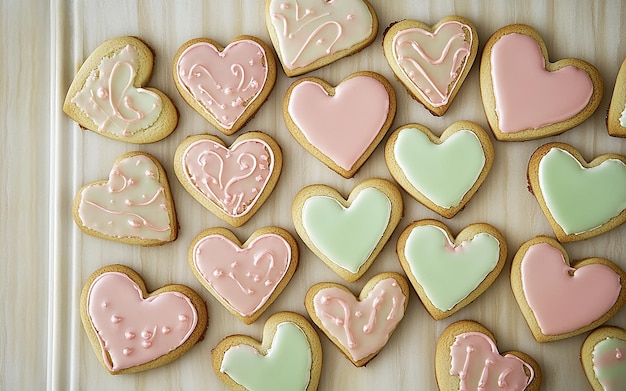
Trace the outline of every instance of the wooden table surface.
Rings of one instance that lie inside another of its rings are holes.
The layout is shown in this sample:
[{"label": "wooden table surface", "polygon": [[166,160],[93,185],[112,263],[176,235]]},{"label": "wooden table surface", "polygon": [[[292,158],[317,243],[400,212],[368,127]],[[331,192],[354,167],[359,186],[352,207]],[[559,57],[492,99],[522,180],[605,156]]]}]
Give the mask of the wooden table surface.
[{"label": "wooden table surface", "polygon": [[[270,42],[263,19],[264,5],[262,0],[162,1],[35,1],[4,0],[0,2],[0,120],[1,173],[0,222],[0,348],[0,390],[71,390],[226,389],[210,368],[210,350],[225,336],[240,332],[260,339],[264,321],[275,312],[289,310],[304,314],[303,299],[307,288],[318,281],[343,282],[300,242],[301,263],[291,283],[256,323],[247,326],[228,313],[195,279],[186,261],[188,246],[195,235],[207,227],[226,226],[191,197],[173,175],[173,156],[176,146],[189,134],[220,133],[182,100],[171,78],[171,61],[178,47],[191,38],[208,37],[225,45],[240,34],[251,34]],[[478,59],[448,112],[440,119],[429,114],[395,79],[382,54],[382,30],[392,22],[409,17],[431,24],[448,15],[457,14],[470,19],[477,28],[481,47],[497,28],[512,23],[532,24],[544,38],[551,60],[575,56],[596,65],[605,81],[604,97],[597,112],[580,126],[559,136],[519,143],[495,142],[495,163],[485,182],[466,208],[451,220],[442,219],[405,194],[405,216],[386,247],[362,279],[347,286],[356,293],[371,276],[383,271],[402,271],[394,250],[398,235],[410,222],[424,218],[443,220],[455,233],[470,223],[488,222],[502,231],[510,248],[508,261],[500,277],[477,301],[444,321],[433,321],[412,292],[407,314],[384,350],[364,368],[355,368],[321,332],[324,363],[319,390],[435,390],[434,349],[438,336],[449,323],[463,319],[478,320],[495,334],[501,351],[519,349],[533,356],[544,370],[543,390],[589,390],[579,362],[579,349],[585,335],[547,344],[535,343],[510,290],[510,259],[521,243],[536,235],[552,233],[533,196],[526,189],[526,166],[532,152],[545,142],[560,141],[574,145],[587,159],[606,152],[626,154],[626,140],[608,136],[604,122],[617,71],[626,54],[626,5],[620,0],[490,1],[486,0],[428,1],[370,0],[381,23],[375,43],[357,54],[311,73],[334,85],[351,73],[363,70],[377,71],[389,79],[397,92],[398,108],[392,129],[410,122],[423,123],[437,134],[457,120],[472,120],[488,129],[479,94]],[[180,359],[157,369],[133,375],[110,376],[98,362],[79,320],[79,295],[84,281],[93,270],[110,263],[124,263],[141,273],[151,291],[167,283],[184,283],[198,290],[208,303],[210,320],[205,339]],[[81,129],[61,112],[62,101],[78,65],[104,40],[123,35],[138,35],[155,50],[156,60],[151,85],[169,94],[180,113],[179,127],[169,138],[153,144],[138,146],[111,140]],[[71,202],[77,189],[84,183],[106,178],[113,162],[120,154],[134,150],[155,154],[168,172],[181,228],[177,241],[161,247],[143,248],[102,240],[83,234],[71,220]],[[325,183],[345,194],[364,179],[376,176],[391,179],[384,162],[382,143],[353,179],[342,179],[294,142],[282,119],[281,106],[286,89],[293,81],[280,72],[268,101],[241,132],[260,129],[276,139],[284,151],[284,169],[274,193],[251,221],[233,231],[244,241],[255,229],[274,224],[295,233],[289,207],[303,185]],[[564,245],[572,260],[594,256],[611,259],[626,269],[626,225],[590,240]],[[626,327],[626,310],[621,310],[608,324]],[[229,144],[235,138],[221,136]]]}]

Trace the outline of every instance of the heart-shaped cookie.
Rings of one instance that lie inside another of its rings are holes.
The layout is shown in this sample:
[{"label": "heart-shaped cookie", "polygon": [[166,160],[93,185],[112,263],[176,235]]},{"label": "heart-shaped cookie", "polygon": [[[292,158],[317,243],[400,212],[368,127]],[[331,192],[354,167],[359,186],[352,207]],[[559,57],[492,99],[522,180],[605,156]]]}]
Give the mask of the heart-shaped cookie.
[{"label": "heart-shaped cookie", "polygon": [[152,73],[153,61],[153,53],[145,43],[134,37],[118,37],[104,42],[92,52],[79,70],[70,86],[63,105],[63,111],[82,127],[112,139],[139,144],[156,142],[166,137],[176,128],[178,118],[177,111],[168,97],[160,91],[153,88],[144,88]]},{"label": "heart-shaped cookie", "polygon": [[246,133],[238,137],[229,148],[219,138],[209,135],[199,135],[188,137],[177,148],[174,159],[175,172],[183,187],[200,203],[219,218],[235,227],[241,226],[255,214],[269,196],[277,183],[282,169],[282,153],[278,144],[266,134],[257,131]]},{"label": "heart-shaped cookie", "polygon": [[352,190],[347,200],[333,188],[323,185],[313,185],[305,187],[296,195],[292,207],[292,215],[296,231],[308,247],[328,266],[346,281],[354,282],[365,273],[390,237],[403,215],[403,203],[401,194],[395,185],[384,179],[373,178],[362,182]]},{"label": "heart-shaped cookie", "polygon": [[386,30],[383,39],[384,54],[391,68],[396,76],[404,85],[412,96],[420,102],[434,115],[442,116],[448,109],[471,68],[477,54],[479,39],[475,28],[467,19],[457,16],[448,16],[431,27],[421,22],[413,20],[403,20],[394,24]]},{"label": "heart-shaped cookie", "polygon": [[298,248],[295,239],[286,231],[277,227],[268,227],[255,231],[243,245],[232,232],[223,228],[211,228],[200,233],[192,242],[189,249],[189,263],[193,272],[204,287],[232,313],[247,324],[253,323],[269,306],[288,284],[297,267],[298,261]]},{"label": "heart-shaped cookie", "polygon": [[481,60],[480,75],[481,93],[487,119],[496,138],[502,141],[520,141],[540,138],[559,134],[580,124],[596,110],[601,100],[603,92],[603,82],[597,69],[590,64],[579,59],[563,59],[553,63],[549,62],[547,49],[543,40],[536,30],[526,25],[516,24],[506,26],[496,31],[486,43]]},{"label": "heart-shaped cookie", "polygon": [[401,264],[426,309],[435,320],[446,318],[472,302],[492,284],[500,273],[506,261],[507,251],[507,244],[501,233],[491,225],[480,223],[467,226],[454,238],[447,226],[436,220],[419,220],[408,226],[400,235],[397,246],[397,252]]},{"label": "heart-shaped cookie", "polygon": [[473,321],[463,320],[450,324],[442,333],[437,343],[435,357],[436,380],[440,390],[498,390],[539,391],[542,379],[542,372],[540,367],[534,359],[526,354],[518,351],[511,351],[500,354],[497,347],[494,335],[482,325]]},{"label": "heart-shaped cookie", "polygon": [[171,362],[184,354],[203,337],[208,323],[207,311],[204,301],[196,292],[184,285],[167,285],[149,294],[141,277],[134,270],[122,265],[110,265],[97,270],[88,279],[81,293],[81,319],[93,347],[103,366],[112,374],[133,373],[153,368]]},{"label": "heart-shaped cookie", "polygon": [[618,73],[608,112],[607,123],[608,132],[611,136],[626,137],[626,58],[622,63]]},{"label": "heart-shaped cookie", "polygon": [[295,313],[289,312],[280,312],[271,316],[264,325],[262,344],[248,336],[238,335],[230,336],[222,340],[212,351],[212,366],[219,379],[231,389],[236,390],[277,390],[314,391],[318,388],[322,364],[322,354],[320,340],[315,330],[305,318]]},{"label": "heart-shaped cookie", "polygon": [[381,273],[369,280],[357,298],[344,286],[332,283],[319,283],[312,286],[308,291],[305,298],[305,306],[312,320],[344,354],[349,359],[358,367],[364,366],[381,351],[404,316],[408,304],[409,294],[409,285],[402,275],[395,273]]},{"label": "heart-shaped cookie", "polygon": [[283,114],[288,128],[294,138],[308,151],[334,171],[346,178],[351,178],[366,161],[387,132],[394,118],[396,110],[395,93],[390,83],[382,76],[373,72],[358,72],[349,76],[334,88],[321,79],[313,77],[302,78],[293,83],[286,92],[283,108]]},{"label": "heart-shaped cookie", "polygon": [[123,155],[116,160],[107,180],[92,183],[82,186],[75,196],[72,209],[74,219],[79,228],[86,233],[100,238],[145,246],[160,245],[175,240],[177,236],[178,227],[174,205],[165,171],[159,162],[151,155],[141,152],[131,152]]},{"label": "heart-shaped cookie", "polygon": [[530,187],[559,241],[568,242],[586,239],[606,232],[618,226],[626,221],[626,156],[614,154],[603,154],[587,163],[578,151],[568,144],[558,143],[549,143],[538,148],[531,156],[528,167],[528,176]]},{"label": "heart-shaped cookie", "polygon": [[238,131],[257,112],[272,90],[276,77],[276,65],[272,50],[261,40],[252,36],[240,36],[224,48],[213,40],[200,38],[191,40],[181,46],[174,57],[173,66],[173,74],[175,83],[179,92],[185,101],[213,125],[226,135],[230,135]]},{"label": "heart-shaped cookie", "polygon": [[290,77],[300,75],[319,68],[359,51],[373,42],[378,30],[378,19],[372,6],[365,0],[343,0],[339,1],[317,0],[266,0],[266,24],[271,40],[281,62],[286,75]]},{"label": "heart-shaped cookie", "polygon": [[476,192],[490,171],[494,158],[494,148],[489,136],[479,125],[468,121],[457,121],[444,131],[441,137],[437,137],[425,126],[417,124],[404,125],[392,133],[387,142],[385,150],[385,157],[389,171],[396,181],[415,199],[430,209],[447,218],[451,218],[459,212]]},{"label": "heart-shaped cookie", "polygon": [[565,249],[555,239],[539,236],[522,244],[513,260],[511,270],[511,285],[516,300],[535,339],[539,342],[548,342],[571,337],[596,328],[615,315],[626,301],[626,274],[615,264],[603,258],[590,258],[570,263]]},{"label": "heart-shaped cookie", "polygon": [[583,369],[594,391],[620,391],[626,383],[626,330],[617,327],[603,326],[591,332],[582,344],[580,356]]}]

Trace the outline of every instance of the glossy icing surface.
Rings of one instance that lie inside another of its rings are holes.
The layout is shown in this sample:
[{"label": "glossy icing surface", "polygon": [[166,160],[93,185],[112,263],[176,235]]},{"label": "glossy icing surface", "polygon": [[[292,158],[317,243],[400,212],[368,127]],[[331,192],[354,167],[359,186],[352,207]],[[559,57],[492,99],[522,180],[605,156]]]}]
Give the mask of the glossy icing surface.
[{"label": "glossy icing surface", "polygon": [[623,390],[626,383],[626,341],[618,338],[609,337],[596,344],[593,350],[592,355],[593,369],[597,379],[603,387],[605,391],[616,391]]}]

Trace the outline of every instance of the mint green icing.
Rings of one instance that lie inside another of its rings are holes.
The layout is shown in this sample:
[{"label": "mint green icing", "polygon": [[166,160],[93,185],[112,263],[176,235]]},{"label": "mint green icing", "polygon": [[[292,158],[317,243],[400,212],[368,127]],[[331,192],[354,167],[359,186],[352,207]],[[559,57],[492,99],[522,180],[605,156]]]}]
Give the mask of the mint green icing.
[{"label": "mint green icing", "polygon": [[220,371],[227,374],[237,383],[251,391],[305,391],[310,381],[310,375],[312,367],[312,355],[311,348],[305,334],[296,324],[289,322],[279,323],[270,348],[265,356],[261,355],[258,351],[247,345],[241,345],[233,346],[225,352],[221,366]]},{"label": "mint green icing", "polygon": [[497,239],[486,233],[479,233],[469,241],[465,241],[455,247],[444,230],[439,227],[430,225],[416,226],[408,236],[404,252],[412,273],[434,306],[442,311],[450,310],[473,291],[497,265],[499,258],[500,245]]},{"label": "mint green icing", "polygon": [[593,369],[597,379],[602,385],[605,391],[613,391],[626,390],[626,341],[616,338],[609,337],[596,344],[592,353],[593,359]]},{"label": "mint green icing", "polygon": [[626,207],[626,166],[622,161],[615,159],[610,159],[595,167],[589,168],[584,168],[577,159],[568,152],[558,148],[552,148],[541,160],[539,164],[539,184],[546,205],[554,219],[566,234],[579,234],[594,229],[620,214]]},{"label": "mint green icing", "polygon": [[622,127],[626,127],[626,105],[625,107],[621,114],[620,120],[620,124]]},{"label": "mint green icing", "polygon": [[485,154],[479,139],[474,133],[468,130],[462,130],[453,134],[440,144],[432,143],[427,135],[415,128],[404,128],[399,134],[394,146],[394,156],[400,168],[412,186],[438,206],[445,208],[457,207],[465,195],[475,184],[485,165]]},{"label": "mint green icing", "polygon": [[318,250],[339,266],[353,273],[357,273],[360,268],[370,256],[380,241],[389,224],[391,213],[391,203],[388,197],[381,191],[375,188],[366,188],[360,192],[347,209],[333,198],[325,196],[315,196],[306,200],[302,209],[302,217],[303,225],[309,237]]}]

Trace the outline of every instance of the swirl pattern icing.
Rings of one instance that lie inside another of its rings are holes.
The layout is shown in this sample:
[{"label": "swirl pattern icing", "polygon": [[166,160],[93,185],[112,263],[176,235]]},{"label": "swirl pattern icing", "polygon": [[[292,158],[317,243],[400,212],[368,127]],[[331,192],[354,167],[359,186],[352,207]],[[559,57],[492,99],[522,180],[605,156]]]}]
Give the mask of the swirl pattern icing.
[{"label": "swirl pattern icing", "polygon": [[103,59],[97,69],[93,70],[87,79],[83,88],[71,99],[98,127],[98,131],[115,135],[121,137],[129,137],[141,130],[148,128],[157,120],[161,113],[163,104],[159,95],[147,89],[134,87],[133,83],[137,73],[138,59],[137,50],[132,45],[128,45],[118,53]]}]

